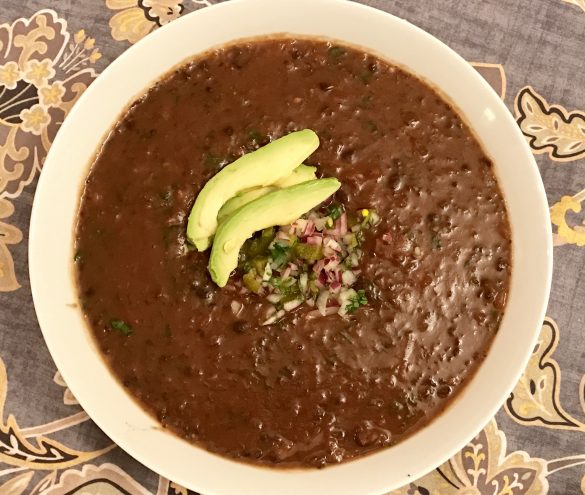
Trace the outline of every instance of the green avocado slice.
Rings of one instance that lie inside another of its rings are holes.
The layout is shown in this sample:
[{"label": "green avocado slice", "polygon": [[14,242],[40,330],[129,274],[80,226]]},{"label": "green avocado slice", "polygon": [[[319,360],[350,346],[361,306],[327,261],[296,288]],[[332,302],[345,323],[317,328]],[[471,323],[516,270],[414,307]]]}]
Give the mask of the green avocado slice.
[{"label": "green avocado slice", "polygon": [[188,219],[187,232],[187,238],[200,252],[208,248],[217,228],[217,217],[219,211],[226,201],[242,191],[252,188],[268,186],[288,175],[319,146],[319,139],[313,130],[307,129],[291,133],[241,157],[225,167],[207,182],[197,197]]},{"label": "green avocado slice", "polygon": [[218,226],[212,248],[209,263],[209,271],[214,282],[221,287],[225,286],[231,273],[237,266],[239,252],[244,242],[256,232],[277,225],[285,225],[294,221],[332,195],[341,185],[337,179],[331,178],[326,178],[305,182],[271,192],[242,206]]},{"label": "green avocado slice", "polygon": [[316,179],[316,167],[308,166],[302,164],[295,168],[292,173],[284,178],[277,181],[271,186],[256,188],[243,192],[230,199],[223,205],[218,214],[218,222],[222,222],[228,216],[236,210],[246,204],[262,196],[279,188],[283,188]]},{"label": "green avocado slice", "polygon": [[316,172],[317,168],[313,166],[309,166],[304,164],[301,164],[292,171],[291,174],[280,179],[274,183],[274,186],[281,188],[287,187],[298,184],[308,181],[316,179]]}]

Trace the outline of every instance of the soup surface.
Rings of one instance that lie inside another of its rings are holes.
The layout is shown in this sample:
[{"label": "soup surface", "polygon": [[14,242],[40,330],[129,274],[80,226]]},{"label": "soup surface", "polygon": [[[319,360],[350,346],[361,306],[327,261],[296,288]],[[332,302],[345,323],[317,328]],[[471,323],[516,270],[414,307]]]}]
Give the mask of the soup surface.
[{"label": "soup surface", "polygon": [[[252,462],[293,466],[319,466],[344,461],[398,442],[438,415],[468,381],[484,358],[497,331],[505,305],[510,274],[511,242],[505,206],[490,162],[468,128],[447,103],[423,82],[374,56],[321,41],[280,39],[248,42],[216,50],[186,64],[155,85],[126,112],[100,149],[87,181],[79,213],[76,262],[81,303],[97,342],[112,370],[131,394],[166,427],[211,451]],[[223,290],[214,285],[207,272],[208,254],[188,249],[185,234],[187,217],[199,190],[225,164],[273,139],[302,128],[314,129],[322,143],[306,163],[317,166],[320,175],[337,177],[343,184],[336,197],[348,211],[364,208],[376,209],[382,221],[366,233],[357,286],[364,290],[369,303],[347,316],[308,317],[311,307],[301,306],[275,323],[262,326],[268,304],[262,297],[239,290],[237,271]],[[244,305],[235,315],[233,301]]]}]

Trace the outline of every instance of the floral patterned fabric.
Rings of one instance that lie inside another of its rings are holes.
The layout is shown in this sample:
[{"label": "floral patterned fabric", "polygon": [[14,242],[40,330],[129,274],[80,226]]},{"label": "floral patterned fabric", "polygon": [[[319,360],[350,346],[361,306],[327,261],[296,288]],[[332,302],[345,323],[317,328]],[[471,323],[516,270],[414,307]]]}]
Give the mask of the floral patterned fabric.
[{"label": "floral patterned fabric", "polygon": [[[525,373],[497,416],[459,453],[427,475],[392,493],[396,495],[585,495],[585,250],[585,218],[582,211],[585,201],[585,0],[519,0],[511,3],[498,0],[401,2],[397,0],[364,0],[368,4],[403,17],[429,31],[461,53],[485,77],[509,107],[537,159],[547,192],[554,235],[555,271],[550,305],[539,338]],[[54,135],[80,94],[123,50],[157,28],[190,11],[207,7],[219,0],[101,0],[81,2],[39,0],[24,2],[0,1],[0,271],[0,495],[136,495],[186,495],[192,492],[142,467],[108,439],[89,419],[63,381],[46,349],[35,318],[27,272],[26,238],[35,184]],[[69,164],[63,163],[63,175]]]}]

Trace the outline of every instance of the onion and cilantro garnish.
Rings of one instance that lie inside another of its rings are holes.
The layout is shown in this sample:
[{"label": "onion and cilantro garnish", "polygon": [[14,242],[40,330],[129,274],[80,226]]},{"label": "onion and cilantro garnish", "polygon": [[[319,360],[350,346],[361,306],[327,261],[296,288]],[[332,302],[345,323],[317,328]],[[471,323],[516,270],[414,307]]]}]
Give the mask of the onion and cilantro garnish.
[{"label": "onion and cilantro garnish", "polygon": [[[347,315],[368,303],[365,291],[354,288],[360,274],[359,269],[365,230],[378,223],[379,217],[375,212],[364,209],[354,212],[346,212],[342,204],[332,203],[325,207],[319,207],[342,186],[336,178],[317,178],[316,168],[302,163],[319,146],[319,139],[313,131],[305,129],[287,135],[243,156],[223,169],[208,181],[198,195],[190,214],[187,229],[187,239],[201,252],[211,247],[208,267],[212,280],[220,287],[225,287],[236,266],[242,278],[234,280],[236,285],[241,285],[242,291],[254,293],[272,303],[264,324],[272,323],[304,303],[314,308],[308,316]],[[240,305],[234,300],[232,310],[237,312]]]},{"label": "onion and cilantro garnish", "polygon": [[334,203],[325,208],[311,211],[289,225],[264,230],[244,244],[239,256],[239,270],[242,276],[243,291],[254,293],[265,298],[272,304],[264,324],[273,323],[290,311],[304,304],[315,308],[308,316],[338,314],[342,316],[355,311],[368,303],[365,291],[353,288],[360,275],[359,265],[362,254],[364,231],[377,224],[380,220],[375,211],[363,209],[353,213],[346,212],[341,204]]}]

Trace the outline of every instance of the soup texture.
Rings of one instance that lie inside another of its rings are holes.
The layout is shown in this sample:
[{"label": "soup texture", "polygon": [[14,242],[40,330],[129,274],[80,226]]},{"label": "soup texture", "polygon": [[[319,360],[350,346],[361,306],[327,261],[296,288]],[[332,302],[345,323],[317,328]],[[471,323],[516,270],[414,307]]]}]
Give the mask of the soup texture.
[{"label": "soup texture", "polygon": [[[315,40],[274,39],[245,42],[212,51],[182,66],[149,89],[119,120],[99,151],[85,185],[78,218],[75,261],[81,303],[89,325],[110,368],[131,395],[165,427],[214,453],[251,462],[283,466],[323,466],[348,460],[401,441],[435,417],[457,396],[483,360],[498,329],[505,305],[511,270],[511,237],[505,206],[489,157],[455,111],[428,85],[395,66],[356,49]],[[185,238],[187,218],[199,190],[215,173],[238,157],[288,133],[305,128],[314,129],[322,144],[305,163],[316,166],[319,176],[338,178],[343,185],[334,198],[348,211],[375,210],[381,221],[365,232],[356,288],[363,290],[368,302],[347,315],[310,316],[313,309],[303,304],[272,324],[263,325],[269,304],[263,297],[242,289],[239,270],[222,290],[211,281],[207,269],[209,254],[191,249]]]}]

